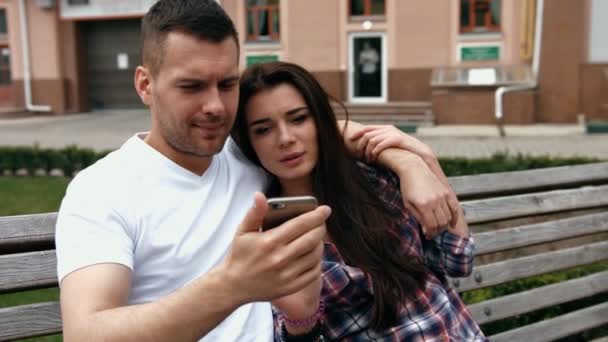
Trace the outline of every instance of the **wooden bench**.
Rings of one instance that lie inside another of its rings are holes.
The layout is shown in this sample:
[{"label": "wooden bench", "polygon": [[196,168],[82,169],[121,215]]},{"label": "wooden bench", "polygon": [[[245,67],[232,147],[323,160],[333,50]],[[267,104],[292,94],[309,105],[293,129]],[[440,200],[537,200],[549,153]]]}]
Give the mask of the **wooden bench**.
[{"label": "wooden bench", "polygon": [[[476,266],[470,278],[450,280],[460,292],[493,286],[532,276],[608,260],[608,162],[587,165],[449,178],[461,200],[476,240],[477,249]],[[0,217],[0,292],[4,293],[57,286],[53,241],[56,213],[6,217]],[[608,291],[608,271],[601,272],[474,304],[469,306],[476,320],[483,324],[606,292]],[[495,341],[549,341],[600,326],[608,323],[608,302],[602,302],[561,316],[500,333],[490,337]],[[0,309],[0,340],[46,335],[62,332],[59,304],[52,302],[34,304]]]}]

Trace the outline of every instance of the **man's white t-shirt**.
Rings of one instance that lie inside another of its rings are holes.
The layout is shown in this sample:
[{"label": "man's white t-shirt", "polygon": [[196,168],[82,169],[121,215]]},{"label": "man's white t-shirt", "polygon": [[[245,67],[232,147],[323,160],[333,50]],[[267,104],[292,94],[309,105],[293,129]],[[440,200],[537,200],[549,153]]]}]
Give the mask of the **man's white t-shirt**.
[{"label": "man's white t-shirt", "polygon": [[[133,136],[119,149],[78,174],[70,184],[58,215],[56,237],[58,277],[60,282],[68,274],[83,267],[101,263],[118,263],[132,269],[132,286],[128,302],[132,304],[151,302],[168,295],[219,264],[227,254],[237,228],[253,201],[253,193],[263,189],[267,180],[263,171],[247,161],[233,141],[229,138],[221,152],[213,157],[209,167],[201,177],[181,167],[142,141],[146,134]],[[239,308],[205,337],[203,341],[271,341],[273,334],[271,309],[269,303],[252,303]]]}]

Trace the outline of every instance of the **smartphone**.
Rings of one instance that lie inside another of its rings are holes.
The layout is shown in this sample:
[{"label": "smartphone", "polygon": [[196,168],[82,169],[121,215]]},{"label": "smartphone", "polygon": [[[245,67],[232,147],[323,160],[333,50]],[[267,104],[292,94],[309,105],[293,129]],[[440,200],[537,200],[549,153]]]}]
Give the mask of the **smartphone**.
[{"label": "smartphone", "polygon": [[262,231],[276,227],[289,220],[306,212],[314,210],[317,206],[317,199],[312,196],[298,196],[294,197],[280,197],[270,198],[267,200],[268,206],[268,211],[262,225]]}]

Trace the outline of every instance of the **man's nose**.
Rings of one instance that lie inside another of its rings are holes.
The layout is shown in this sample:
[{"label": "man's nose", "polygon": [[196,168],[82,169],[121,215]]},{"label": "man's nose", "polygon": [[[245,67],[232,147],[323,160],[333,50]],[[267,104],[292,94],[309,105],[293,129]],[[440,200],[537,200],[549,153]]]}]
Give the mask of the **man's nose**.
[{"label": "man's nose", "polygon": [[223,115],[225,111],[224,103],[219,90],[217,87],[213,87],[209,89],[209,92],[204,97],[202,105],[204,114],[212,115],[214,116]]}]

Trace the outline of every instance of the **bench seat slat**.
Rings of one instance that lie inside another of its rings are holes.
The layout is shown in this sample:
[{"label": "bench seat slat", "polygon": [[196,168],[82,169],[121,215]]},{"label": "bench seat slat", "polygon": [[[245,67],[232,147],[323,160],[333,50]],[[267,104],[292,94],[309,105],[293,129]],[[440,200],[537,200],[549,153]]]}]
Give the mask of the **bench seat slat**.
[{"label": "bench seat slat", "polygon": [[481,255],[481,254],[490,253],[547,242],[554,241],[590,234],[608,231],[608,212],[593,214],[528,225],[482,233],[474,234],[476,246],[476,254]]},{"label": "bench seat slat", "polygon": [[532,194],[509,196],[464,202],[462,204],[465,214],[468,223],[479,223],[498,220],[570,210],[599,207],[608,205],[608,185],[601,186],[590,186],[578,189],[568,190],[559,190]]},{"label": "bench seat slat", "polygon": [[579,310],[547,320],[525,326],[489,337],[493,342],[514,341],[536,341],[540,342],[553,340],[586,330],[600,326],[608,322],[608,301],[594,306]]},{"label": "bench seat slat", "polygon": [[[571,248],[513,259],[475,267],[471,275],[465,278],[453,279],[452,283],[459,292],[491,286],[536,275],[542,274],[600,261],[608,258],[608,241],[604,241],[577,247]],[[481,279],[479,283],[476,278]]]},{"label": "bench seat slat", "polygon": [[0,292],[15,291],[40,287],[49,287],[57,284],[56,255],[54,250],[43,251],[0,256]]},{"label": "bench seat slat", "polygon": [[530,191],[535,189],[550,188],[562,188],[566,185],[589,184],[600,182],[608,182],[608,162],[571,166],[566,166],[522,171],[493,173],[476,175],[450,177],[449,181],[457,195],[460,197],[466,197],[488,195],[498,194],[497,193]]},{"label": "bench seat slat", "polygon": [[541,287],[526,291],[489,300],[468,306],[475,320],[479,324],[483,324],[505,318],[529,312],[551,306],[583,298],[592,296],[596,294],[608,291],[608,271],[598,273],[567,281]]},{"label": "bench seat slat", "polygon": [[61,333],[62,329],[62,325],[60,311],[60,306],[58,302],[47,302],[45,303],[40,303],[0,309],[0,341],[3,341]]},{"label": "bench seat slat", "polygon": [[19,244],[46,242],[50,243],[54,241],[54,236],[57,213],[47,213],[43,214],[24,215],[16,216],[0,217],[0,251],[8,245]]}]

